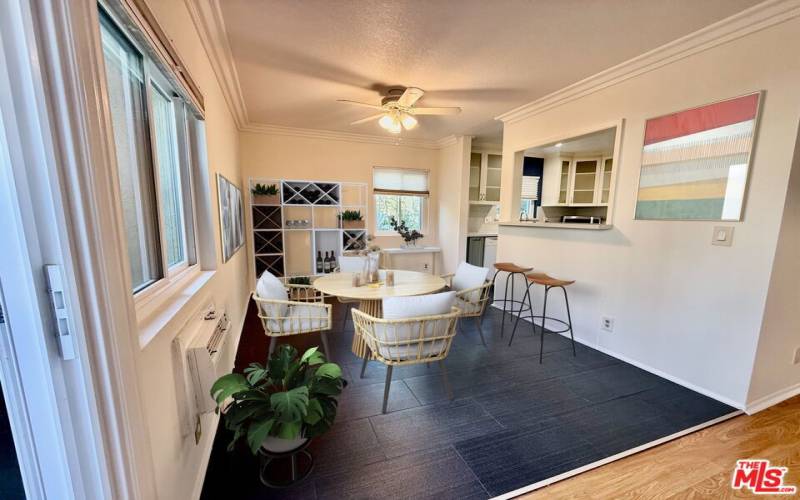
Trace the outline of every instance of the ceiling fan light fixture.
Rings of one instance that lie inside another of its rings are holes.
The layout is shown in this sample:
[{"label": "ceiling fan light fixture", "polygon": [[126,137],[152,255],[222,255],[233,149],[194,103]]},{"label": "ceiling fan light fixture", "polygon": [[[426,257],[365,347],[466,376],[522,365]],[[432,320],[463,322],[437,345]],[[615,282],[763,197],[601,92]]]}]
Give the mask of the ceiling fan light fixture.
[{"label": "ceiling fan light fixture", "polygon": [[393,113],[388,113],[381,117],[378,123],[383,128],[391,133],[398,134],[402,131],[401,123],[398,117]]},{"label": "ceiling fan light fixture", "polygon": [[408,113],[403,113],[401,120],[400,120],[403,126],[406,130],[410,130],[414,128],[418,125],[418,120],[412,115]]}]

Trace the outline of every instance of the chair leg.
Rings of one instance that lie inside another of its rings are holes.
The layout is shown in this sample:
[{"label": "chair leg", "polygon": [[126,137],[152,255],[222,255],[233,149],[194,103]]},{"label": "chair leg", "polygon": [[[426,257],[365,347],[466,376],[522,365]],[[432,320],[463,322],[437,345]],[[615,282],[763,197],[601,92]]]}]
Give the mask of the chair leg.
[{"label": "chair leg", "polygon": [[[516,318],[509,343],[508,345],[511,346],[519,321],[521,317],[521,311],[520,313]],[[524,303],[526,299],[530,301],[530,287],[527,287],[521,303]]]},{"label": "chair leg", "polygon": [[270,337],[270,342],[268,350],[268,357],[271,357],[273,353],[277,343],[277,337],[272,336],[274,337]]},{"label": "chair leg", "polygon": [[[504,292],[503,306],[501,324],[501,338],[503,338],[504,332],[504,326],[506,314],[506,306],[508,298],[508,289],[510,280],[512,276],[511,274],[506,275],[505,294]],[[513,286],[512,289],[513,291]]]},{"label": "chair leg", "polygon": [[385,384],[382,410],[383,414],[387,413],[388,400],[391,382],[393,366],[388,364],[387,369]]},{"label": "chair leg", "polygon": [[546,285],[544,293],[544,299],[542,319],[541,333],[540,342],[540,365],[543,361],[543,347],[544,337],[546,329],[545,327],[546,321],[546,312],[547,300],[550,288],[550,287]]},{"label": "chair leg", "polygon": [[568,298],[566,288],[562,286],[561,288],[564,294],[567,312],[569,332],[570,332],[573,354],[573,356],[576,357],[576,348],[573,329],[572,327],[571,316]]},{"label": "chair leg", "polygon": [[360,374],[360,378],[364,378],[365,371],[367,366],[367,364],[371,356],[371,352],[367,349],[367,352],[366,352],[364,357]]},{"label": "chair leg", "polygon": [[482,318],[483,317],[479,316],[476,318],[477,326],[479,333],[483,346],[487,346],[482,329]]},{"label": "chair leg", "polygon": [[447,393],[449,399],[452,400],[454,399],[453,392],[448,379],[446,368],[443,360],[440,360],[440,368],[441,368],[443,384]]},{"label": "chair leg", "polygon": [[321,332],[320,333],[321,340],[323,345],[324,353],[329,362],[332,358],[331,353],[329,346],[327,336],[325,331]]},{"label": "chair leg", "polygon": [[511,273],[509,277],[510,277],[511,281],[511,297],[510,302],[511,300],[509,320],[512,321],[515,319],[513,317],[515,304],[514,300],[516,273]]}]

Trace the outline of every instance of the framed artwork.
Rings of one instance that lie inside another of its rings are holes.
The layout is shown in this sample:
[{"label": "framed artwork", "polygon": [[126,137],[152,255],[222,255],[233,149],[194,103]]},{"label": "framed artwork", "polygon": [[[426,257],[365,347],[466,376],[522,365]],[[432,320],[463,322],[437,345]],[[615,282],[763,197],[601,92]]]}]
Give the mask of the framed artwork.
[{"label": "framed artwork", "polygon": [[741,219],[762,93],[757,92],[727,100],[647,120],[646,125],[635,218],[641,220],[714,220],[737,221]]},{"label": "framed artwork", "polygon": [[220,224],[222,248],[223,262],[227,262],[244,244],[243,198],[241,190],[222,175],[217,173],[217,181],[220,217]]}]

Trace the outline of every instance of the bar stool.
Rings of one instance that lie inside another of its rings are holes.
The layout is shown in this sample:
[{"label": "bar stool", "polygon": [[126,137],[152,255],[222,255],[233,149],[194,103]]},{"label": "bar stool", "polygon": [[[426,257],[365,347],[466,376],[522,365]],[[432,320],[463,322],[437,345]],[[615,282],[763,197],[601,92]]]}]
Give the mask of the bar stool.
[{"label": "bar stool", "polygon": [[[573,356],[576,356],[576,352],[575,343],[568,298],[566,287],[574,283],[575,281],[562,280],[551,277],[544,273],[531,273],[526,275],[529,284],[523,297],[523,303],[527,298],[529,309],[532,312],[530,316],[532,328],[535,334],[535,326],[534,319],[539,317],[542,321],[540,343],[540,364],[542,363],[543,355],[543,346],[546,323],[547,320],[555,321],[566,327],[565,329],[551,332],[552,333],[563,333],[569,331],[572,345]],[[546,316],[546,310],[549,291],[554,288],[559,288],[563,291],[567,312],[567,322],[560,319]],[[534,316],[530,290],[533,285],[541,285],[545,287],[544,292],[544,296],[543,311],[541,316]],[[516,320],[509,343],[510,347],[513,340],[521,314],[516,318]]]},{"label": "bar stool", "polygon": [[[521,276],[524,282],[525,278],[525,274],[533,269],[532,267],[522,267],[510,262],[502,262],[494,264],[496,271],[492,280],[492,287],[494,290],[494,285],[497,277],[500,272],[504,272],[508,273],[505,289],[504,297],[501,301],[503,302],[503,312],[501,324],[501,338],[503,337],[506,312],[506,303],[511,302],[510,313],[514,313],[514,304],[520,304],[519,315],[525,310],[531,310],[530,303],[525,304],[524,300],[518,301],[514,301],[514,287],[515,279],[517,275]],[[511,299],[508,298],[509,283],[511,283]],[[493,299],[493,303],[499,300]],[[494,297],[494,293],[491,295]]]}]

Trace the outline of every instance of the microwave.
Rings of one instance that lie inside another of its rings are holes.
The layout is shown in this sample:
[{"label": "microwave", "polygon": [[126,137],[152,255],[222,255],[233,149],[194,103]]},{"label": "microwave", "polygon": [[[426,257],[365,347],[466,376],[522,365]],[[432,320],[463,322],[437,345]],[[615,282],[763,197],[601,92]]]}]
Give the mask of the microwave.
[{"label": "microwave", "polygon": [[602,217],[590,216],[564,215],[561,220],[562,223],[567,223],[590,224],[602,224]]}]

